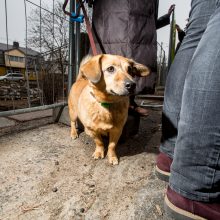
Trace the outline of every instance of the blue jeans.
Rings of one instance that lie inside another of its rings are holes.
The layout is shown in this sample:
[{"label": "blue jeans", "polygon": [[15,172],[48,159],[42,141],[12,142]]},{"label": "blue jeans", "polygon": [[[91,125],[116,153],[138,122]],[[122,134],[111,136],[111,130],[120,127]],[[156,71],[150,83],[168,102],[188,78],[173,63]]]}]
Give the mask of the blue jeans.
[{"label": "blue jeans", "polygon": [[162,140],[160,150],[174,159],[171,167],[170,186],[173,190],[190,199],[199,201],[208,202],[220,200],[220,103],[220,6],[220,0],[192,0],[189,24],[186,35],[168,74],[167,84],[166,84],[164,105],[162,121]]}]

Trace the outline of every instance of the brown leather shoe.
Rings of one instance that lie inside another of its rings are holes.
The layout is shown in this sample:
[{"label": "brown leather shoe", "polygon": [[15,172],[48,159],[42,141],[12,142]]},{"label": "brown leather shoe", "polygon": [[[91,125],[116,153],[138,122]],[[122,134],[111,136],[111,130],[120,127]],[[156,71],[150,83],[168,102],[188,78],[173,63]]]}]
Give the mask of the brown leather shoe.
[{"label": "brown leather shoe", "polygon": [[146,109],[138,106],[133,109],[141,116],[145,116],[145,117],[149,115],[149,113],[147,109]]},{"label": "brown leather shoe", "polygon": [[186,198],[182,196],[174,191],[169,187],[168,186],[167,192],[165,198],[165,210],[168,216],[175,219],[182,220],[202,220],[206,219],[211,220],[219,220],[220,218],[220,203],[207,203],[195,201]]},{"label": "brown leather shoe", "polygon": [[170,172],[170,167],[172,163],[172,159],[164,153],[160,152],[156,159],[156,165],[155,169],[157,177],[162,180],[168,182],[169,182]]}]

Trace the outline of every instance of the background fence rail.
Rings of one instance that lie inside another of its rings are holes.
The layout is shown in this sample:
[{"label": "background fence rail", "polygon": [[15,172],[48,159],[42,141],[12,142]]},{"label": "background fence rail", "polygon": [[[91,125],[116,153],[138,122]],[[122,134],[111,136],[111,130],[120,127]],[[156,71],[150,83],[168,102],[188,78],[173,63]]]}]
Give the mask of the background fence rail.
[{"label": "background fence rail", "polygon": [[[9,27],[8,16],[9,7],[8,0],[5,0],[5,24],[0,25],[6,27],[6,43],[0,43],[0,116],[15,114],[19,114],[24,112],[28,112],[61,106],[66,104],[67,98],[69,59],[69,38],[68,34],[69,30],[69,22],[68,18],[62,11],[62,1],[52,0],[51,5],[42,5],[42,0],[37,3],[27,0],[23,1],[25,24],[25,38],[24,36],[25,44],[23,47],[16,41],[9,43],[9,34],[8,30],[14,27]],[[15,23],[11,25],[16,26],[16,19],[13,19]]]}]

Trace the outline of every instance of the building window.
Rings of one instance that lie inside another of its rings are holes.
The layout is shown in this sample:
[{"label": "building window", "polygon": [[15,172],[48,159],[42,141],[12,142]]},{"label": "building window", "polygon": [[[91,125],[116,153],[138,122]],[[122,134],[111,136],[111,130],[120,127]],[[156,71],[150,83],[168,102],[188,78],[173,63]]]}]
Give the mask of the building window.
[{"label": "building window", "polygon": [[19,62],[22,62],[23,64],[24,60],[24,57],[17,57],[19,58]]},{"label": "building window", "polygon": [[15,56],[9,55],[7,55],[7,60],[14,61],[12,62],[17,62],[24,63],[24,57]]},{"label": "building window", "polygon": [[0,51],[0,64],[4,64],[4,55],[3,51]]}]

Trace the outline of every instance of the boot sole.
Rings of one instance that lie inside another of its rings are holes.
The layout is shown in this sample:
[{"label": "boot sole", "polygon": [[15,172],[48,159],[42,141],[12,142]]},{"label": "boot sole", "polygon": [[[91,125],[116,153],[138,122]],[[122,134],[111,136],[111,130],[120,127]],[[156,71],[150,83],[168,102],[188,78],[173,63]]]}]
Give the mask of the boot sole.
[{"label": "boot sole", "polygon": [[162,171],[164,170],[159,169],[157,165],[155,166],[155,170],[157,177],[161,180],[162,180],[166,182],[169,182],[170,172]]},{"label": "boot sole", "polygon": [[170,217],[176,220],[208,220],[206,219],[201,217],[197,215],[195,215],[187,211],[177,207],[170,202],[166,194],[165,196],[164,205],[165,211],[169,217]]}]

